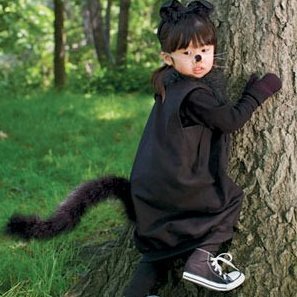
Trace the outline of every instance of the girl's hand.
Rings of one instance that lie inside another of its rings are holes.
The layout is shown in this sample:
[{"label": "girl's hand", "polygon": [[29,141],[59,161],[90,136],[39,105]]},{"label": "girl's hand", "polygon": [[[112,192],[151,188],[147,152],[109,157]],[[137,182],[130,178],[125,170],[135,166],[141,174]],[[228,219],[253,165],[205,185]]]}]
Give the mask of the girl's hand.
[{"label": "girl's hand", "polygon": [[245,89],[245,93],[247,93],[254,97],[259,103],[259,104],[263,103],[266,99],[281,89],[282,85],[280,78],[276,75],[272,73],[268,73],[263,76],[263,77],[259,79],[256,74],[252,74],[247,84]]}]

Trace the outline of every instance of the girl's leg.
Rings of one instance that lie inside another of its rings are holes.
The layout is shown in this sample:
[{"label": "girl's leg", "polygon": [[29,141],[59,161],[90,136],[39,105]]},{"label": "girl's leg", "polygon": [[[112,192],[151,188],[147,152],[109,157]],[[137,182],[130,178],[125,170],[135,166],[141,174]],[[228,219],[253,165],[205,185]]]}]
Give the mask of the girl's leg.
[{"label": "girl's leg", "polygon": [[159,282],[163,280],[168,270],[168,266],[165,260],[159,261],[150,262],[143,260],[141,260],[138,265],[130,283],[124,292],[124,297],[144,297],[154,293],[153,292],[154,288],[158,286]]}]

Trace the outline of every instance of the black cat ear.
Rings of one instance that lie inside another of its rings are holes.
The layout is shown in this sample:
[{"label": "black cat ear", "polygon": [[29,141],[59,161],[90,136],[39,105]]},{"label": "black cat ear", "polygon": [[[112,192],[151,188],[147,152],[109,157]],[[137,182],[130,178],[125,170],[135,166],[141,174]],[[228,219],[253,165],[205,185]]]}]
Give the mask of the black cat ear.
[{"label": "black cat ear", "polygon": [[173,21],[177,20],[185,8],[179,1],[175,0],[171,0],[163,4],[160,9],[160,16],[162,20],[167,21]]},{"label": "black cat ear", "polygon": [[209,2],[205,0],[200,0],[198,1],[193,1],[188,4],[187,8],[198,14],[203,14],[210,15],[214,10],[214,5]]}]

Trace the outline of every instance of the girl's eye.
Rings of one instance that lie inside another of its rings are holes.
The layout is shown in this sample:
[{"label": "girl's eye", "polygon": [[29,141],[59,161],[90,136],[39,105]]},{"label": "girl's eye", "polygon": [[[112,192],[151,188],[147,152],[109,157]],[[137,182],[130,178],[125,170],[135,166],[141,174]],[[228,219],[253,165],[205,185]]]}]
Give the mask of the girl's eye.
[{"label": "girl's eye", "polygon": [[188,56],[192,54],[192,52],[190,51],[186,51],[182,54],[187,55],[188,55]]}]

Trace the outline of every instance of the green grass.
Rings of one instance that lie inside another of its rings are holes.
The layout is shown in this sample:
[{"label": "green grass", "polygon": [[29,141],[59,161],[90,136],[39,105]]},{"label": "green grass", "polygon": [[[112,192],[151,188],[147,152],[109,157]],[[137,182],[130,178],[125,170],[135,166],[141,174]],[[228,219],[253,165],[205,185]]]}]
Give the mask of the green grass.
[{"label": "green grass", "polygon": [[[152,103],[151,97],[137,94],[129,95],[86,95],[66,93],[42,93],[20,98],[12,95],[0,93],[0,207],[0,226],[1,230],[10,216],[15,212],[28,213],[36,213],[45,217],[51,213],[57,205],[73,187],[86,180],[111,173],[128,177],[130,172],[138,142]],[[125,222],[121,205],[116,201],[107,201],[88,212],[78,227],[70,233],[59,236],[49,241],[34,241],[26,242],[10,238],[1,232],[0,237],[0,296],[20,296],[24,297],[63,296],[80,275],[86,271],[88,263],[83,262],[79,256],[80,249],[87,243],[101,243],[116,236],[116,228]]]}]

